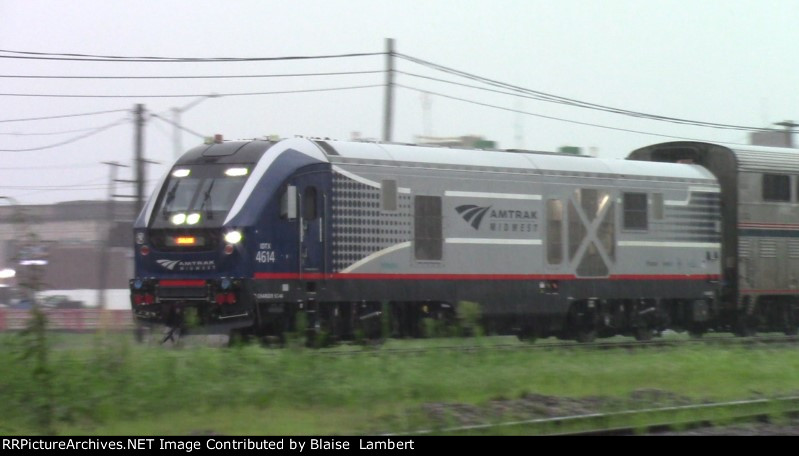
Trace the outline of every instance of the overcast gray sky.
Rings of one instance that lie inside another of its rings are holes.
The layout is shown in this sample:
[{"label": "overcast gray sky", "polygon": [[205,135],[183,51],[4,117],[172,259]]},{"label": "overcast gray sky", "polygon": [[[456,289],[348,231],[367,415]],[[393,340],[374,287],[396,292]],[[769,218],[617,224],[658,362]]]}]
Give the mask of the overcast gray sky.
[{"label": "overcast gray sky", "polygon": [[[799,120],[799,1],[795,0],[571,0],[426,0],[321,0],[317,1],[139,0],[0,0],[0,47],[3,51],[126,56],[187,57],[280,57],[383,52],[386,38],[394,38],[397,52],[443,66],[531,90],[626,110],[713,123],[758,127],[789,119]],[[227,139],[297,135],[349,139],[353,131],[372,138],[381,137],[385,59],[382,55],[324,60],[196,63],[89,62],[8,58],[31,55],[0,52],[0,150],[45,149],[0,153],[0,194],[28,204],[107,197],[109,159],[130,165],[133,153],[132,107],[143,102],[148,112],[171,119],[170,108],[190,105],[199,95],[253,93],[372,86],[367,88],[274,95],[226,96],[202,101],[181,115],[184,127],[205,136],[220,132]],[[409,142],[428,131],[437,136],[482,135],[504,148],[551,150],[567,145],[593,149],[600,157],[621,158],[636,147],[672,139],[656,134],[732,143],[746,143],[748,132],[661,122],[491,92],[454,84],[489,86],[404,59],[397,59],[396,94],[394,141]],[[149,117],[146,130],[146,157],[164,164],[149,166],[149,180],[157,180],[173,159],[173,127],[165,121]],[[357,72],[364,74],[222,79],[57,79],[10,76],[205,76]],[[33,121],[9,122],[13,120],[105,111],[121,112]],[[43,148],[87,134],[118,121],[123,123],[59,147]],[[185,150],[202,140],[186,132],[182,135]],[[63,95],[105,95],[113,98],[70,98]],[[190,95],[178,99],[151,95]],[[60,96],[12,96],[8,94]]]}]

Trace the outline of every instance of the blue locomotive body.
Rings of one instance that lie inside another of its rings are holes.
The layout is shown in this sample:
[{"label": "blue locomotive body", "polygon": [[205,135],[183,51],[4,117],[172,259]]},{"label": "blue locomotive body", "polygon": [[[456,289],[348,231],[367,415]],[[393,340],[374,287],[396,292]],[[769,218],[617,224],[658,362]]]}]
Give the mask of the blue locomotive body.
[{"label": "blue locomotive body", "polygon": [[534,336],[553,335],[588,340],[598,335],[631,334],[644,339],[667,327],[700,331],[711,328],[717,304],[721,243],[720,188],[714,176],[701,166],[577,157],[554,154],[464,150],[401,145],[295,139],[276,141],[228,142],[197,147],[181,157],[159,185],[134,226],[136,243],[135,276],[130,282],[133,313],[139,321],[178,326],[184,324],[188,314],[204,327],[226,330],[241,328],[260,334],[278,334],[293,329],[297,313],[305,313],[311,331],[324,331],[343,338],[388,328],[394,336],[419,336],[424,318],[455,320],[464,300],[479,303],[484,321],[492,332]]}]

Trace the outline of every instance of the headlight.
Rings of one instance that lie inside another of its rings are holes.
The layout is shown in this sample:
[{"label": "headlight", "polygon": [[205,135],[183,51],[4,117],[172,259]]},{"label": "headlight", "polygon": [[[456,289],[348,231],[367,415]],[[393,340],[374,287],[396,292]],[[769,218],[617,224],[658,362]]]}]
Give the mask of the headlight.
[{"label": "headlight", "polygon": [[186,220],[186,214],[182,213],[177,213],[171,216],[171,222],[175,225],[179,225],[183,224]]},{"label": "headlight", "polygon": [[224,237],[225,242],[229,243],[230,244],[238,244],[242,239],[242,234],[238,231],[231,231],[227,233],[226,233]]}]

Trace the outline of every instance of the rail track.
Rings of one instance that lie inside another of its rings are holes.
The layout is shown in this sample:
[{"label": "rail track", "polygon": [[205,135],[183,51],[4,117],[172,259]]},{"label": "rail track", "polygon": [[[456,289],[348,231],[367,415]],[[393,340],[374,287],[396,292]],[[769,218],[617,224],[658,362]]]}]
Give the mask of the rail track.
[{"label": "rail track", "polygon": [[799,396],[780,397],[649,408],[634,409],[599,413],[593,413],[459,426],[421,429],[399,433],[387,433],[382,435],[506,435],[595,436],[651,435],[697,428],[709,428],[737,423],[767,422],[777,418],[782,419],[786,417],[795,418],[799,415]]},{"label": "rail track", "polygon": [[318,351],[320,354],[328,356],[344,356],[390,354],[420,354],[438,351],[456,351],[465,352],[488,351],[515,351],[582,350],[617,350],[622,349],[631,350],[688,346],[725,346],[762,347],[776,347],[782,345],[794,345],[799,343],[799,337],[795,336],[775,335],[765,335],[747,337],[729,336],[683,339],[658,339],[646,341],[624,340],[601,341],[590,343],[579,343],[570,341],[558,342],[539,341],[534,343],[479,343],[459,345],[433,345],[422,347],[386,347],[380,344],[354,345],[350,344]]},{"label": "rail track", "polygon": [[[689,338],[685,336],[655,338],[650,340],[640,341],[625,337],[616,337],[588,343],[579,343],[572,341],[560,341],[540,340],[533,342],[528,341],[494,342],[492,337],[478,338],[452,338],[466,343],[444,345],[426,344],[420,347],[388,347],[385,340],[372,340],[359,345],[348,343],[320,350],[319,353],[328,356],[347,356],[369,354],[409,354],[442,351],[539,350],[600,350],[627,349],[631,350],[695,345],[764,346],[791,345],[799,343],[799,337],[776,334],[744,337],[722,334],[709,334],[701,338]],[[135,327],[129,310],[71,309],[58,310],[46,309],[49,329],[70,332],[91,332],[101,329],[109,329],[117,331],[133,331]],[[0,309],[0,330],[14,331],[23,329],[31,313],[27,310]],[[178,337],[167,338],[164,334],[153,333],[151,338],[164,345],[169,345],[179,341]],[[210,345],[216,346],[227,345],[220,338],[215,338]]]},{"label": "rail track", "polygon": [[[331,343],[315,348],[319,355],[328,356],[410,355],[444,351],[460,352],[513,351],[593,350],[637,350],[694,346],[731,346],[760,348],[796,345],[799,341],[799,336],[788,336],[778,333],[745,337],[717,334],[702,338],[691,338],[674,333],[674,336],[643,341],[639,341],[621,336],[589,343],[580,343],[573,341],[557,341],[541,340],[533,342],[515,340],[512,336],[500,337],[452,338],[463,343],[437,344],[443,339],[417,339],[407,340],[397,339]],[[211,346],[225,346],[230,344],[230,339],[226,336],[212,336],[190,332],[182,335],[175,334],[170,337],[160,333],[151,333],[148,337],[151,345],[162,345],[167,346],[180,345],[189,340],[191,345],[204,345],[199,339],[207,337]],[[295,338],[293,342],[273,340],[269,341],[262,341],[265,347],[278,349],[293,346],[315,347],[313,344],[303,343],[301,338]],[[510,342],[499,342],[500,338]],[[407,344],[413,346],[401,346]]]}]

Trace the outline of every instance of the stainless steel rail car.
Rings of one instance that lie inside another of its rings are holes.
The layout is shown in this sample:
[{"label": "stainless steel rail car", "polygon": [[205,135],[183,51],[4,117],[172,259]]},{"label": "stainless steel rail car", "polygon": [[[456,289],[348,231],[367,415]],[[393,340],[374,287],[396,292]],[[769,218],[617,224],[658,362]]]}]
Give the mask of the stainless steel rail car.
[{"label": "stainless steel rail car", "polygon": [[726,147],[714,144],[695,142],[670,142],[644,147],[631,153],[629,159],[662,162],[694,163],[703,166],[716,176],[721,186],[723,279],[722,295],[723,312],[717,322],[718,330],[731,330],[747,336],[757,330],[768,331],[783,331],[788,334],[796,334],[799,321],[799,155],[795,149],[749,146]]}]

